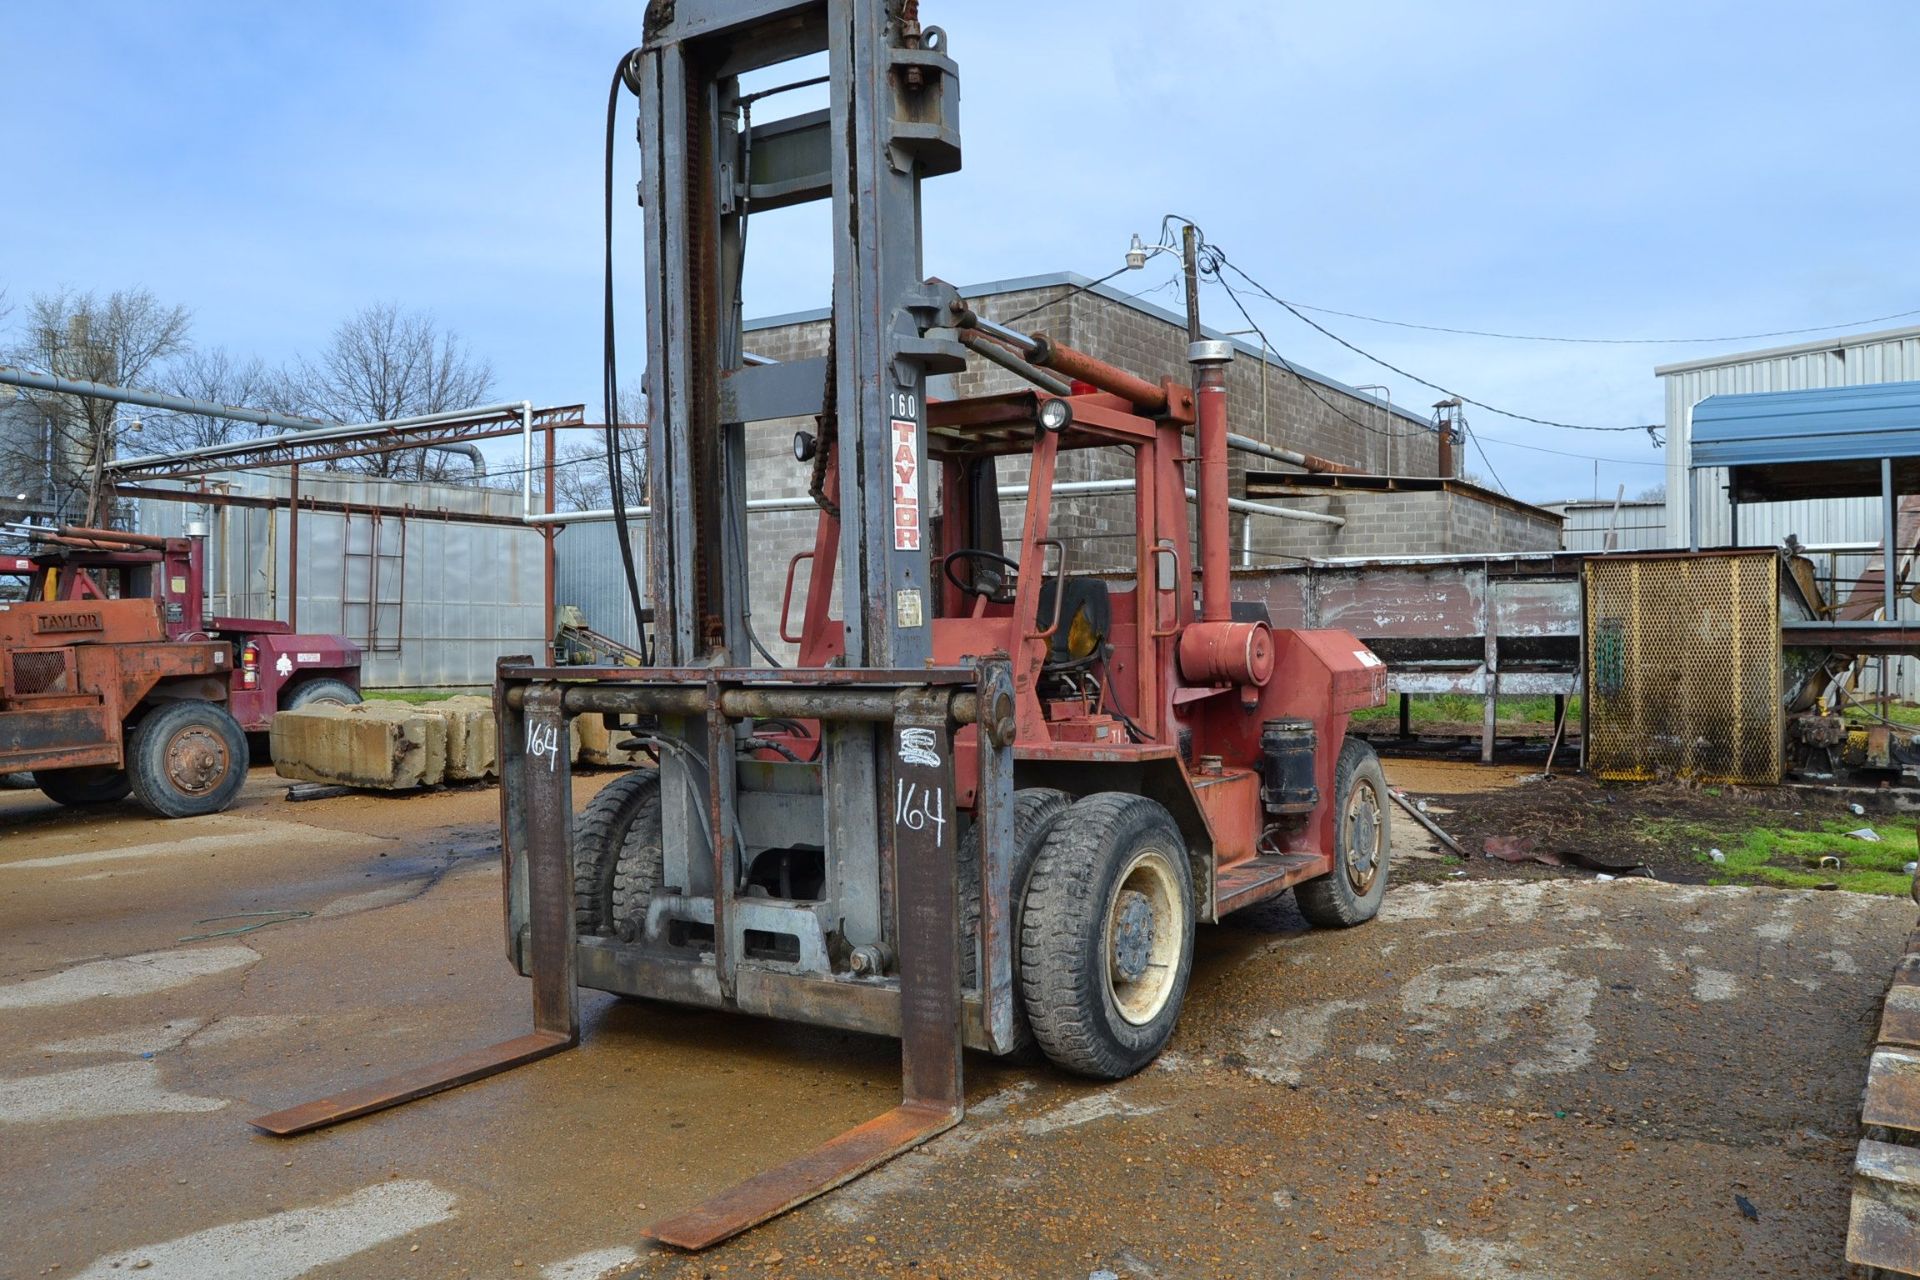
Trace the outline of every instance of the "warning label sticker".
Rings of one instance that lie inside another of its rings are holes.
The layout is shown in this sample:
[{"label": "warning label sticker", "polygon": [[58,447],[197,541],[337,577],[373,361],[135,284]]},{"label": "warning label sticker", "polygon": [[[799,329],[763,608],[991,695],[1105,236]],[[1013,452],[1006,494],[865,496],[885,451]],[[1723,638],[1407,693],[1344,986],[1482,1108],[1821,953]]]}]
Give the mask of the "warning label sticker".
[{"label": "warning label sticker", "polygon": [[898,550],[919,550],[921,545],[921,535],[916,424],[910,420],[893,419],[891,423],[892,437],[893,504],[894,548]]}]

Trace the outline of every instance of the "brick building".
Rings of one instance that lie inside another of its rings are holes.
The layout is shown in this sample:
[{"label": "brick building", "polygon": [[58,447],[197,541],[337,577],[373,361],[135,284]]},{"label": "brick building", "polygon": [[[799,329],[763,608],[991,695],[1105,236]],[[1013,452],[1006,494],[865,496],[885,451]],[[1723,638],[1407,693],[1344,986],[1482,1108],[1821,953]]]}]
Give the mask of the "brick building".
[{"label": "brick building", "polygon": [[[1235,513],[1236,565],[1274,564],[1304,557],[1371,556],[1558,549],[1559,517],[1440,474],[1440,439],[1428,419],[1266,352],[1241,336],[1228,371],[1230,430],[1261,442],[1327,458],[1381,476],[1424,478],[1437,483],[1418,491],[1326,490],[1258,501],[1342,517],[1344,527],[1291,521],[1264,514]],[[979,314],[1027,332],[1039,332],[1143,376],[1188,378],[1184,316],[1070,272],[980,285],[960,290]],[[748,534],[755,553],[752,588],[754,627],[763,642],[783,661],[792,649],[776,641],[788,561],[810,545],[817,513],[805,501],[810,468],[792,457],[793,432],[814,425],[811,419],[756,423],[748,428],[748,493],[754,501],[793,499],[797,509],[751,511]],[[1122,567],[1132,555],[1132,495],[1056,494],[1052,531],[1068,543],[1073,571]],[[598,583],[613,547],[611,529],[578,525],[559,539],[560,603],[580,604],[594,624],[617,636],[627,609],[619,593]],[[751,321],[746,326],[747,350],[781,362],[826,354],[828,314],[824,309]],[[943,398],[1005,392],[1025,386],[1014,374],[976,359],[964,372],[931,381],[928,395]],[[1064,453],[1059,481],[1131,479],[1131,463],[1116,449]],[[1235,451],[1231,465],[1232,493],[1247,497],[1248,474],[1295,470],[1271,459]],[[1025,483],[1025,459],[1002,459],[999,474],[1003,491]],[[1002,521],[1010,536],[1020,527],[1025,499],[1009,497]],[[803,591],[808,568],[796,571],[796,601]],[[939,485],[930,477],[928,494],[937,507]]]}]

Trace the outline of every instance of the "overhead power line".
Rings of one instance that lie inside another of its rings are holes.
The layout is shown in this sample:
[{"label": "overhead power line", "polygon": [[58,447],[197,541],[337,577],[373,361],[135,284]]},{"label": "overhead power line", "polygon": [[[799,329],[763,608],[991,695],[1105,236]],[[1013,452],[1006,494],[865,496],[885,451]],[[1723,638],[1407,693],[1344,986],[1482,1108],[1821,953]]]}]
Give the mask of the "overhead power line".
[{"label": "overhead power line", "polygon": [[1920,309],[1811,327],[1751,333],[1695,337],[1633,338],[1525,334],[1409,322],[1293,301],[1282,304],[1298,309],[1388,326],[1448,334],[1530,342],[1603,345],[1686,345],[1749,341],[1832,331],[1920,316]]},{"label": "overhead power line", "polygon": [[1330,330],[1275,294],[1222,254],[1218,264],[1234,271],[1252,288],[1324,336],[1369,361],[1422,385],[1501,416],[1560,429],[1605,433],[1645,432],[1658,443],[1656,433],[1663,424],[1639,424],[1628,426],[1601,426],[1548,419],[1501,408],[1415,374],[1362,348]]},{"label": "overhead power line", "polygon": [[[1330,411],[1351,424],[1373,434],[1400,437],[1419,433],[1416,429],[1404,432],[1384,430],[1349,413],[1326,396],[1316,381],[1305,376],[1280,354],[1257,321],[1251,315],[1238,293],[1220,270],[1221,266],[1231,266],[1236,274],[1274,301],[1281,302],[1224,255],[1217,246],[1205,241],[1202,234],[1201,272],[1223,289],[1252,332],[1261,338],[1265,354],[1295,379]],[[1484,435],[1474,428],[1463,432],[1469,439],[1496,483],[1504,490],[1484,446],[1490,444],[1606,464],[1665,468],[1665,461],[1628,459],[1549,448]],[[1176,219],[1170,215],[1163,223],[1162,244],[1169,242],[1166,223]],[[1644,427],[1602,429],[1637,431]],[[1464,401],[1485,407],[1479,401],[1461,397]],[[1424,385],[1434,385],[1414,377]],[[1578,425],[1544,423],[1550,425]]]},{"label": "overhead power line", "polygon": [[1215,272],[1211,276],[1226,292],[1252,331],[1261,337],[1264,354],[1277,363],[1326,408],[1337,416],[1366,432],[1390,438],[1405,438],[1418,434],[1425,434],[1425,428],[1411,428],[1401,431],[1382,428],[1366,422],[1350,413],[1327,397],[1315,381],[1302,374],[1275,349],[1259,324],[1255,321],[1234,289],[1222,276]]},{"label": "overhead power line", "polygon": [[1000,322],[1004,324],[1010,324],[1111,280],[1130,269],[1129,265],[1123,264],[1122,266],[1096,280],[1077,285],[1060,295],[1047,299]]},{"label": "overhead power line", "polygon": [[1495,445],[1610,465],[1624,465],[1666,469],[1667,463],[1660,459],[1628,459],[1563,450],[1534,445],[1511,440],[1502,437],[1486,436],[1476,430],[1472,433],[1479,439]]}]

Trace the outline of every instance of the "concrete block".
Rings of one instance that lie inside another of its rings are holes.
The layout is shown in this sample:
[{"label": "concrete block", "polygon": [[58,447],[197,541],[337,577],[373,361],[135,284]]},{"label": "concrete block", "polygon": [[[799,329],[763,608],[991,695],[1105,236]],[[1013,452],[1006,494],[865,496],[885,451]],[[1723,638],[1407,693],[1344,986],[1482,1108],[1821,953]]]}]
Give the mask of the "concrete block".
[{"label": "concrete block", "polygon": [[588,713],[575,717],[572,723],[578,745],[577,759],[580,763],[602,766],[624,766],[634,764],[642,759],[641,752],[621,750],[613,744],[628,737],[628,730],[611,728],[601,713]]},{"label": "concrete block", "polygon": [[319,706],[276,714],[269,730],[276,771],[280,776],[298,780],[384,790],[404,790],[441,784],[445,776],[447,757],[447,718],[403,702],[379,699],[349,707]]},{"label": "concrete block", "polygon": [[447,727],[447,755],[446,776],[449,781],[479,781],[498,776],[498,744],[496,719],[491,698],[473,695],[463,695],[422,707],[443,716]]}]

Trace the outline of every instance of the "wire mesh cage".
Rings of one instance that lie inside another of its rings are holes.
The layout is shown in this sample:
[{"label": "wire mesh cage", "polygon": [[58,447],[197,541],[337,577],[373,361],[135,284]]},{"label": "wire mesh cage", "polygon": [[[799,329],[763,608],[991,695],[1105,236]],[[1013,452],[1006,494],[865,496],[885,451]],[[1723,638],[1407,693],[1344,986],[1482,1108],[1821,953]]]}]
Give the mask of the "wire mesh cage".
[{"label": "wire mesh cage", "polygon": [[1772,551],[1603,557],[1587,560],[1584,571],[1587,768],[1602,779],[1643,781],[1674,777],[1710,782],[1776,784],[1784,763],[1779,556]]}]

